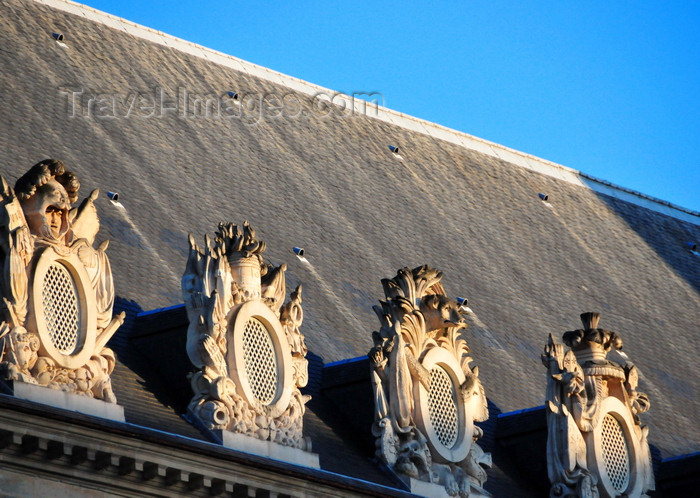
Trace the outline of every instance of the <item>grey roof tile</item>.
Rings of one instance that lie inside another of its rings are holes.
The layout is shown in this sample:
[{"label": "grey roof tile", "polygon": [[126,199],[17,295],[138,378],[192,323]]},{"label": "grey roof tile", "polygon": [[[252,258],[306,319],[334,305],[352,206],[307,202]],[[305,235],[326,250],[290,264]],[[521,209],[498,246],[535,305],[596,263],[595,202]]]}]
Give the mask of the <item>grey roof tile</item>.
[{"label": "grey roof tile", "polygon": [[[393,276],[397,268],[427,263],[443,270],[447,292],[468,297],[479,321],[466,333],[490,401],[504,412],[540,405],[544,397],[545,373],[538,355],[548,336],[578,327],[578,313],[592,309],[603,312],[601,325],[622,334],[627,352],[642,371],[641,389],[649,394],[653,407],[643,420],[651,426],[650,439],[664,457],[699,451],[700,396],[694,395],[700,318],[700,259],[686,250],[685,241],[700,241],[699,226],[500,160],[479,145],[480,152],[376,119],[358,115],[321,117],[306,94],[33,2],[9,0],[0,5],[0,88],[13,98],[1,98],[3,162],[0,171],[11,183],[34,163],[48,156],[63,158],[79,176],[85,192],[98,187],[104,192],[98,201],[103,227],[100,237],[113,239],[109,249],[118,294],[147,310],[180,302],[179,280],[185,264],[186,234],[192,231],[198,239],[221,221],[251,221],[269,247],[267,257],[276,263],[288,261],[290,283],[304,282],[305,334],[309,348],[328,362],[365,355],[371,345],[370,332],[378,326],[369,306],[382,296],[380,278]],[[69,117],[65,88],[84,89],[86,94],[150,95],[157,86],[173,97],[180,88],[202,96],[232,90],[249,96],[272,92],[297,96],[305,115],[248,119],[183,118],[172,113],[148,119],[134,115],[111,119],[86,116]],[[104,199],[106,190],[121,192],[125,210],[117,210]],[[138,404],[140,393],[128,386],[115,386],[119,395]],[[309,266],[293,258],[291,246],[306,247]],[[134,386],[139,376],[122,365],[118,377]],[[69,49],[60,48],[49,35],[54,30],[64,31]],[[386,145],[401,145],[403,162],[394,158]],[[538,201],[537,192],[549,193],[551,208]]]}]

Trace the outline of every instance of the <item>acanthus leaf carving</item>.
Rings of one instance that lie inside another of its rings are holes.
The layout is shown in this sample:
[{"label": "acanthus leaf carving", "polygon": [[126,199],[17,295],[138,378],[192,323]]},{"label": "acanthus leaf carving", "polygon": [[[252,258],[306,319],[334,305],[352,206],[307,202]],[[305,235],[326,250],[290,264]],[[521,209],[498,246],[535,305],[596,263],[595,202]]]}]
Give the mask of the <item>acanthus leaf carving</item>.
[{"label": "acanthus leaf carving", "polygon": [[301,285],[293,291],[288,302],[283,305],[286,293],[285,273],[286,263],[276,267],[264,262],[265,243],[257,239],[255,231],[247,221],[242,226],[220,223],[214,239],[206,235],[201,249],[190,234],[189,239],[190,250],[182,282],[182,291],[190,323],[188,328],[187,353],[192,363],[198,370],[190,378],[194,396],[187,409],[211,429],[230,431],[296,448],[308,449],[309,443],[302,434],[305,405],[310,398],[299,391],[308,381],[307,347],[300,330],[303,320]]},{"label": "acanthus leaf carving", "polygon": [[471,366],[472,359],[463,332],[466,327],[458,303],[447,297],[441,282],[443,273],[426,265],[414,269],[400,268],[395,278],[381,280],[386,299],[373,308],[380,322],[380,329],[372,333],[374,347],[368,353],[372,367],[372,381],[375,403],[375,421],[372,434],[376,437],[377,456],[398,475],[442,485],[450,496],[489,496],[482,487],[487,477],[485,470],[491,466],[490,455],[483,452],[476,442],[483,433],[473,422],[488,419],[487,400],[479,378],[479,369]]},{"label": "acanthus leaf carving", "polygon": [[17,181],[13,190],[3,178],[0,199],[0,247],[3,266],[0,281],[3,317],[0,348],[0,370],[5,379],[35,384],[116,403],[110,379],[115,363],[114,353],[105,345],[124,320],[124,313],[112,317],[115,292],[107,253],[107,240],[96,249],[92,246],[99,229],[99,220],[94,202],[100,193],[96,189],[74,210],[70,205],[78,200],[79,180],[61,161],[47,159],[35,165]]},{"label": "acanthus leaf carving", "polygon": [[[548,428],[547,453],[548,474],[551,484],[550,496],[562,497],[571,496],[581,497],[646,496],[648,491],[654,489],[653,475],[647,438],[648,428],[644,427],[637,415],[649,409],[649,400],[645,394],[637,392],[638,370],[621,351],[622,339],[618,334],[598,327],[600,315],[596,313],[582,313],[581,318],[584,328],[563,333],[563,341],[571,349],[567,351],[550,336],[541,358],[547,370],[547,387],[546,400]],[[608,354],[615,350],[621,362],[612,360]]]}]

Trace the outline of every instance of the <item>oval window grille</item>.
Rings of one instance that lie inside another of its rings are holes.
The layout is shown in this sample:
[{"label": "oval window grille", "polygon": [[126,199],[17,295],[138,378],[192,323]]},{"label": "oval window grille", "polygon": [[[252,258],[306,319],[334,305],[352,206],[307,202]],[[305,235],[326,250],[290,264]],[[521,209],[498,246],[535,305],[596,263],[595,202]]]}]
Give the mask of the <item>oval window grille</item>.
[{"label": "oval window grille", "polygon": [[438,440],[446,447],[450,448],[456,443],[459,431],[458,422],[458,413],[452,379],[446,371],[440,367],[436,367],[430,370],[430,387],[428,395],[428,404],[430,421],[437,435]]},{"label": "oval window grille", "polygon": [[244,365],[249,384],[255,398],[263,404],[269,404],[273,402],[276,394],[278,381],[277,362],[274,345],[270,334],[262,322],[254,318],[249,318],[245,325],[242,340]]},{"label": "oval window grille", "polygon": [[618,420],[610,414],[606,414],[602,421],[602,450],[606,472],[613,486],[616,491],[625,491],[629,485],[630,471],[629,454],[623,430]]},{"label": "oval window grille", "polygon": [[79,297],[77,287],[71,274],[63,264],[54,261],[48,268],[43,280],[42,295],[42,301],[47,329],[53,346],[62,353],[68,355],[74,353],[79,343],[81,316]]}]

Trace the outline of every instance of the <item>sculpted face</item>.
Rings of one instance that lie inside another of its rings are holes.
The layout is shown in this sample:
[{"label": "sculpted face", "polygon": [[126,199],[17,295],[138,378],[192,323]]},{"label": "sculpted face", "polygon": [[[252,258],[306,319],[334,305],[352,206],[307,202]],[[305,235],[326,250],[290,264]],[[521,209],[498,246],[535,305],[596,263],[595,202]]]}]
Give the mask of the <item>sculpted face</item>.
[{"label": "sculpted face", "polygon": [[426,330],[430,331],[438,329],[443,329],[449,326],[455,326],[462,327],[466,326],[459,312],[459,306],[455,301],[441,295],[429,295],[423,297],[420,304],[420,309],[424,316],[426,321]]},{"label": "sculpted face", "polygon": [[67,213],[70,207],[67,194],[64,187],[54,179],[37,188],[36,193],[28,200],[21,201],[22,206],[30,231],[35,236],[51,240],[59,239],[68,229]]},{"label": "sculpted face", "polygon": [[64,211],[54,205],[47,207],[46,212],[46,219],[52,234],[55,238],[59,237],[62,224],[62,219]]}]

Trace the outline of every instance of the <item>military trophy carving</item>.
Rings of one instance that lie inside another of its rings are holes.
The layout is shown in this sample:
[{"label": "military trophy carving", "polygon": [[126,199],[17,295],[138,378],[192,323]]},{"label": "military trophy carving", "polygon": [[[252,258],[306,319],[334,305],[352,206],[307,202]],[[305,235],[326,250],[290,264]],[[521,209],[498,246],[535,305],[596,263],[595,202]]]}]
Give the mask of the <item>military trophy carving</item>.
[{"label": "military trophy carving", "polygon": [[301,285],[293,291],[289,302],[283,305],[286,290],[285,279],[286,264],[276,267],[262,261],[266,243],[257,239],[255,232],[246,221],[242,228],[232,224],[220,224],[213,243],[207,235],[201,250],[190,235],[190,251],[186,269],[182,279],[182,290],[190,323],[187,338],[187,354],[198,371],[191,376],[191,385],[195,394],[188,410],[210,429],[233,432],[295,448],[310,451],[310,442],[302,436],[304,406],[311,397],[298,391],[309,381],[304,337],[299,330],[303,320]]},{"label": "military trophy carving", "polygon": [[115,364],[114,353],[105,345],[124,320],[124,313],[113,318],[114,289],[109,261],[105,252],[109,241],[102,242],[96,250],[92,245],[99,230],[99,220],[94,202],[99,190],[95,190],[75,209],[70,205],[77,201],[80,184],[76,176],[60,161],[49,159],[35,165],[10,188],[3,178],[0,196],[0,256],[3,270],[0,279],[2,322],[0,326],[0,374],[4,379],[38,385],[115,403],[110,377]]},{"label": "military trophy carving", "polygon": [[368,354],[371,360],[376,411],[373,432],[377,440],[377,456],[398,475],[409,481],[414,492],[419,492],[420,481],[443,486],[446,494],[452,496],[491,496],[482,488],[487,477],[485,469],[491,467],[491,455],[483,452],[476,442],[483,433],[473,422],[488,419],[487,399],[478,376],[478,367],[472,368],[467,344],[462,335],[466,325],[457,302],[448,298],[441,283],[443,272],[423,266],[414,269],[402,268],[394,278],[382,280],[386,300],[374,308],[381,324],[380,330],[373,333],[374,346]]},{"label": "military trophy carving", "polygon": [[647,496],[647,491],[655,489],[649,447],[647,441],[648,427],[641,424],[638,415],[648,410],[650,406],[648,397],[637,390],[639,374],[637,368],[621,350],[623,341],[618,334],[598,327],[600,315],[596,313],[582,313],[581,318],[584,328],[564,333],[563,342],[572,349],[565,352],[563,345],[555,343],[551,335],[541,359],[548,371],[547,394],[546,398],[548,429],[547,453],[548,473],[551,484],[550,497],[608,497],[627,496],[632,497]]}]

